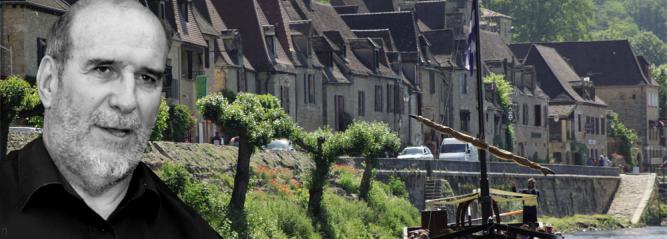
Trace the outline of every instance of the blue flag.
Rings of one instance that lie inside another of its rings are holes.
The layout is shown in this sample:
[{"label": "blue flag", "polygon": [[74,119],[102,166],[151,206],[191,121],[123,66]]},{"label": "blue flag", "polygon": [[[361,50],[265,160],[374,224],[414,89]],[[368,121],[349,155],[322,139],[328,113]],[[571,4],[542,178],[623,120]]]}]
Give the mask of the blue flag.
[{"label": "blue flag", "polygon": [[471,6],[471,12],[469,22],[469,32],[467,40],[467,47],[466,54],[465,69],[469,70],[471,77],[473,74],[476,54],[475,49],[476,42],[475,44],[476,35],[475,37],[476,31],[475,16],[477,10],[477,6]]}]

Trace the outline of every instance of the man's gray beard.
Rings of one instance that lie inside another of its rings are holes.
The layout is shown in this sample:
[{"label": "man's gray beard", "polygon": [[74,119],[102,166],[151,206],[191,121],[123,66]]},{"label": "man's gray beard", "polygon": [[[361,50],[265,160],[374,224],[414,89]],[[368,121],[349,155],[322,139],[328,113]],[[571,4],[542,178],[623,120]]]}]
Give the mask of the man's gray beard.
[{"label": "man's gray beard", "polygon": [[[70,179],[70,184],[74,184],[93,196],[98,195],[130,176],[140,161],[140,157],[144,150],[152,127],[143,126],[136,110],[130,115],[122,116],[114,112],[104,112],[97,110],[87,117],[70,104],[66,103],[64,97],[58,97],[50,111],[50,117],[45,122],[44,134],[48,141],[49,152],[55,164],[61,173],[67,178],[78,178],[73,183]],[[108,126],[121,126],[133,128],[132,139],[125,143],[105,142],[94,141],[90,138],[92,125],[96,123]]]}]

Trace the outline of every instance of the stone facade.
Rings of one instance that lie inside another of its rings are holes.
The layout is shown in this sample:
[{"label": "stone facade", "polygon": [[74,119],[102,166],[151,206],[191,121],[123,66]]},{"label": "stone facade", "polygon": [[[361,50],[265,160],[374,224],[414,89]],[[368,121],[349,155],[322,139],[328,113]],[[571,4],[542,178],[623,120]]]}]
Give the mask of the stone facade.
[{"label": "stone facade", "polygon": [[[23,76],[29,81],[33,82],[35,78],[38,67],[46,48],[46,40],[51,26],[63,12],[58,10],[35,7],[28,4],[10,3],[0,3],[0,18],[1,36],[0,45],[7,47],[12,49],[12,66],[13,74],[17,74]],[[0,51],[0,66],[0,75],[10,75],[9,58],[9,52],[4,49]],[[38,56],[41,52],[42,56]]]}]

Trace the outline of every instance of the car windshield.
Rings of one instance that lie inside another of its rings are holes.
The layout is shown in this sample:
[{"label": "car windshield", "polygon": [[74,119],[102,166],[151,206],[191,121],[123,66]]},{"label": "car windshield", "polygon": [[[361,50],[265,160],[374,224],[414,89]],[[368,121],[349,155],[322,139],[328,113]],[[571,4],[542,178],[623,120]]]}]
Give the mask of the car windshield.
[{"label": "car windshield", "polygon": [[264,147],[267,149],[285,149],[285,150],[289,149],[289,145],[288,142],[281,140],[275,140]]},{"label": "car windshield", "polygon": [[407,148],[403,150],[401,154],[403,155],[418,154],[422,154],[423,152],[424,151],[420,148]]},{"label": "car windshield", "polygon": [[441,146],[441,153],[452,153],[465,152],[466,150],[465,144],[445,144]]}]

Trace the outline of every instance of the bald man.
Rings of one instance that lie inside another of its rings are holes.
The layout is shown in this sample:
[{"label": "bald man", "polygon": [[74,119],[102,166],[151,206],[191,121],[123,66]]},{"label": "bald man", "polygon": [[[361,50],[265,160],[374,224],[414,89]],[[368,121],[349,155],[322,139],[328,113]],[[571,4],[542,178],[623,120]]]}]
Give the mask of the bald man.
[{"label": "bald man", "polygon": [[193,210],[184,204],[140,159],[154,125],[160,101],[163,74],[169,49],[169,37],[160,21],[146,8],[134,0],[82,0],[76,4],[53,25],[49,37],[46,55],[41,61],[37,75],[39,95],[45,109],[43,135],[20,150],[10,153],[9,160],[0,162],[0,238],[219,238],[216,232]]}]

